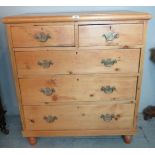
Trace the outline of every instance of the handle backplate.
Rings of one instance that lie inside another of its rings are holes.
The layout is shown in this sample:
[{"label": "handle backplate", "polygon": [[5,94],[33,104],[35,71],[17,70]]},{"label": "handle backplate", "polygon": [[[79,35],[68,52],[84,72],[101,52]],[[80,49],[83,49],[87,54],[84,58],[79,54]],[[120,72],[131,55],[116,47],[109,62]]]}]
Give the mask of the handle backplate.
[{"label": "handle backplate", "polygon": [[115,32],[110,31],[102,35],[106,40],[107,41],[112,41],[118,38],[119,38],[119,34]]},{"label": "handle backplate", "polygon": [[52,60],[39,60],[38,63],[38,65],[42,66],[44,68],[49,68],[52,64],[53,66],[53,64]]},{"label": "handle backplate", "polygon": [[52,37],[48,34],[43,33],[45,32],[40,32],[36,34],[35,33],[34,38],[40,42],[48,42],[46,41]]},{"label": "handle backplate", "polygon": [[112,94],[115,90],[116,92],[116,88],[113,86],[108,86],[110,85],[106,86],[102,86],[101,88],[101,92],[102,91],[106,94]]},{"label": "handle backplate", "polygon": [[52,123],[59,118],[57,116],[47,115],[49,116],[44,116],[43,119],[48,123]]},{"label": "handle backplate", "polygon": [[103,59],[101,60],[101,64],[104,64],[105,67],[110,67],[114,65],[114,64],[118,62],[116,61],[118,60],[109,58],[107,59]]},{"label": "handle backplate", "polygon": [[111,120],[116,117],[115,116],[114,114],[103,114],[99,117],[102,119],[107,122],[113,121]]},{"label": "handle backplate", "polygon": [[50,88],[46,87],[48,88],[41,88],[40,93],[41,91],[44,95],[48,96],[51,96],[55,91],[55,89],[54,88]]}]

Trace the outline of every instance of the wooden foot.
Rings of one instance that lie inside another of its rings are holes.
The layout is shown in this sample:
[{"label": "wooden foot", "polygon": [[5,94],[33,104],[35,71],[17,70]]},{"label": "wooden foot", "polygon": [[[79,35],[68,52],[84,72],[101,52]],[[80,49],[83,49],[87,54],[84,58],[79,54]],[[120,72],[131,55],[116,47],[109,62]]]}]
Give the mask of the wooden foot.
[{"label": "wooden foot", "polygon": [[29,137],[27,138],[29,143],[29,144],[34,145],[37,143],[37,138],[33,137]]},{"label": "wooden foot", "polygon": [[130,144],[132,140],[132,136],[128,135],[123,135],[125,136],[122,136],[124,141],[126,144]]}]

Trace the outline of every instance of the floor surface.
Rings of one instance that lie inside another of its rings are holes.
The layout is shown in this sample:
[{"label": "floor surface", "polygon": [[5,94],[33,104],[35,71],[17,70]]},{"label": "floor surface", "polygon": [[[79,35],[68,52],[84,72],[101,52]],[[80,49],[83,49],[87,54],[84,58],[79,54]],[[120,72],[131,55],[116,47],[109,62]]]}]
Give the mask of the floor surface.
[{"label": "floor surface", "polygon": [[29,145],[26,138],[23,138],[21,132],[21,125],[20,120],[18,116],[9,116],[7,117],[7,121],[8,127],[10,131],[9,135],[5,135],[0,132],[0,148],[32,148],[30,147],[39,148],[140,148],[155,147],[155,118],[152,118],[154,119],[148,121],[144,121],[142,116],[140,114],[139,118],[138,133],[134,136],[131,144],[125,144],[120,136],[116,136],[88,137],[66,137],[42,138],[38,138],[38,143],[34,146]]}]

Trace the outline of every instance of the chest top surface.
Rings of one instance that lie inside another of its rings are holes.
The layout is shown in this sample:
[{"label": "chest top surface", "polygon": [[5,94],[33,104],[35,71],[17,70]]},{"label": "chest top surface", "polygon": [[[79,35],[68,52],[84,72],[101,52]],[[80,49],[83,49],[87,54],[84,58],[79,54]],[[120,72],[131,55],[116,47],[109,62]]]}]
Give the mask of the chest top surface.
[{"label": "chest top surface", "polygon": [[147,13],[140,12],[122,11],[109,11],[105,12],[74,12],[54,13],[44,13],[26,14],[14,16],[10,16],[3,18],[2,22],[7,24],[16,23],[29,23],[34,22],[32,23],[43,22],[57,22],[62,21],[66,22],[76,21],[94,21],[106,20],[104,21],[111,20],[132,20],[147,20],[151,18],[151,15]]}]

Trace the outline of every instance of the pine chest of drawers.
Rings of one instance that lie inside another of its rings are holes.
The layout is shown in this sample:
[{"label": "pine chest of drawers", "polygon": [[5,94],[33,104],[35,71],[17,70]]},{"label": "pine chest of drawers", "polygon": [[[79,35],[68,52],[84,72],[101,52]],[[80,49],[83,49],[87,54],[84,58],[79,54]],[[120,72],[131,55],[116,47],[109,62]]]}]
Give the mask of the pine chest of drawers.
[{"label": "pine chest of drawers", "polygon": [[45,15],[29,15],[6,17],[3,20],[7,27],[8,38],[9,42],[11,59],[19,104],[20,112],[23,128],[23,135],[28,138],[29,142],[32,144],[36,143],[36,137],[45,136],[77,136],[122,135],[126,143],[130,143],[132,135],[136,133],[137,116],[140,93],[143,65],[144,51],[147,21],[150,19],[150,15],[146,13],[128,12],[99,12],[97,13],[70,13]]}]

